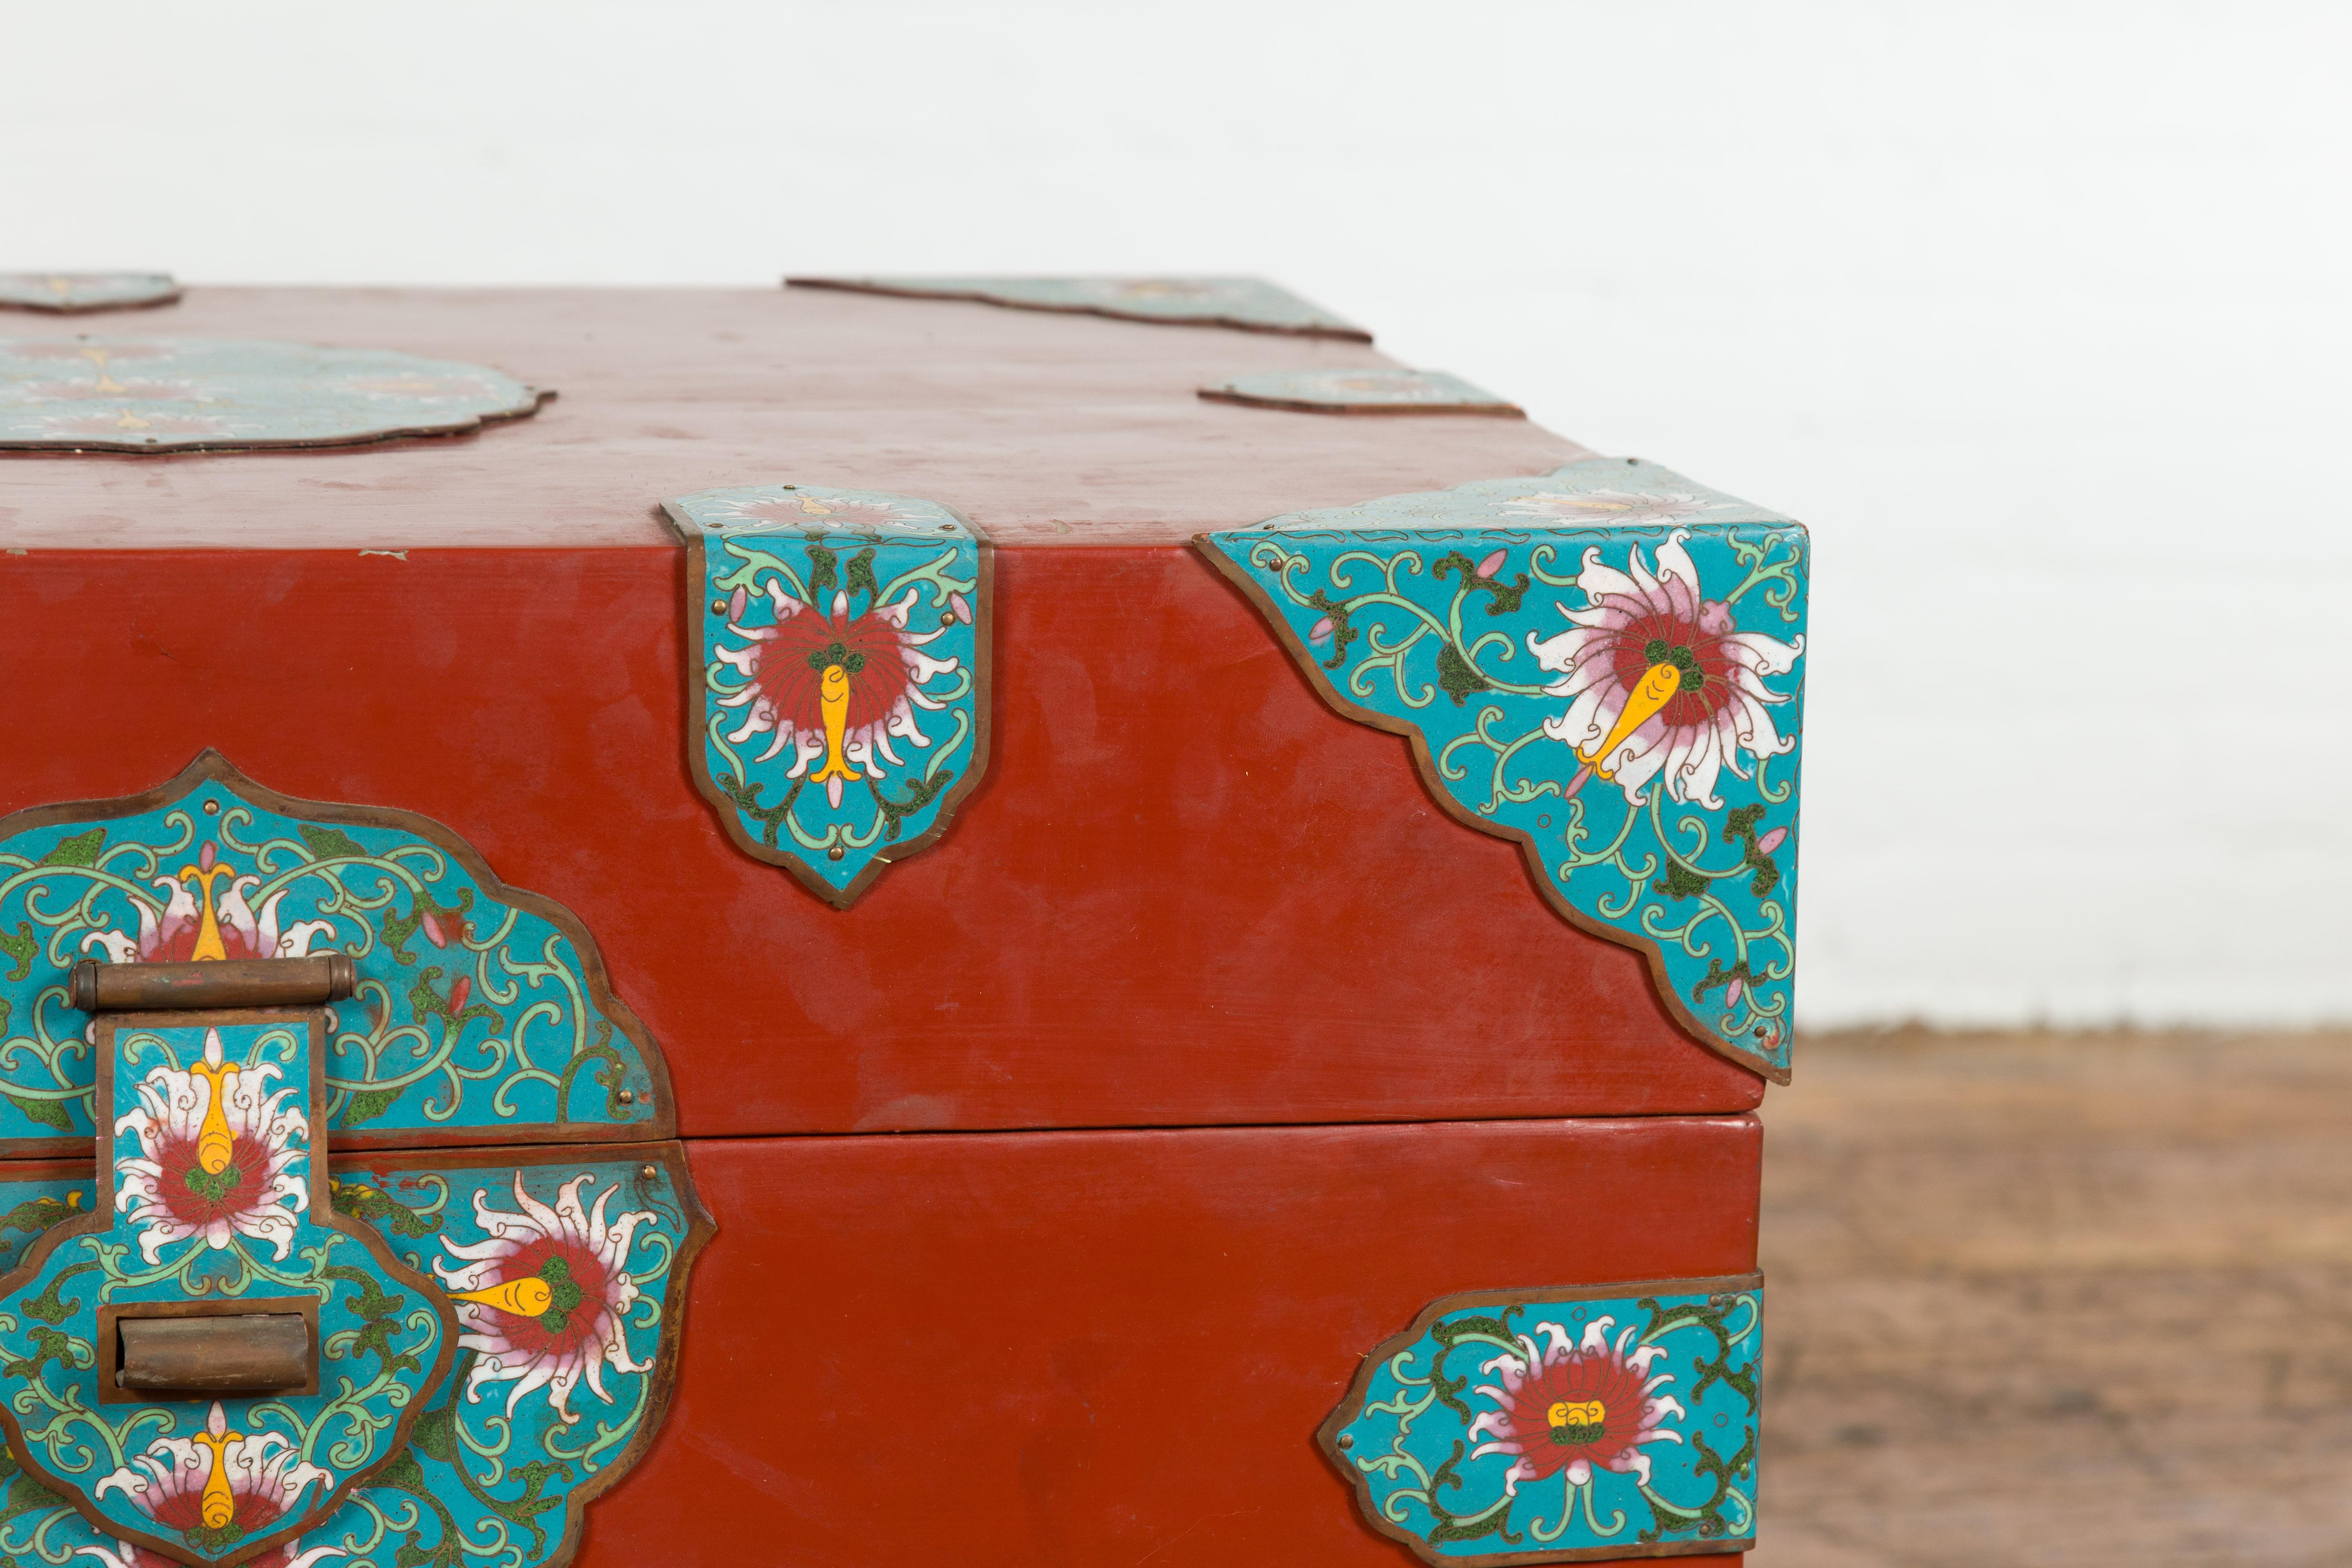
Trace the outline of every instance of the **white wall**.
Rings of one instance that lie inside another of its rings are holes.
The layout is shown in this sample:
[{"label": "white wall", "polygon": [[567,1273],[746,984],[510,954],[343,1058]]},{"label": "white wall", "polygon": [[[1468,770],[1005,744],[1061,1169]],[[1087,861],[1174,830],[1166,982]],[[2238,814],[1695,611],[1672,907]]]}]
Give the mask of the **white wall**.
[{"label": "white wall", "polygon": [[11,8],[0,129],[0,267],[164,266],[193,280],[770,281],[782,270],[1261,270],[1376,327],[1392,353],[1472,375],[1591,445],[1650,456],[1811,521],[1818,540],[1800,1004],[1811,1020],[2291,1020],[2351,1017],[2352,508],[2344,499],[2352,13],[2332,5],[1746,3],[1354,4],[127,4]]}]

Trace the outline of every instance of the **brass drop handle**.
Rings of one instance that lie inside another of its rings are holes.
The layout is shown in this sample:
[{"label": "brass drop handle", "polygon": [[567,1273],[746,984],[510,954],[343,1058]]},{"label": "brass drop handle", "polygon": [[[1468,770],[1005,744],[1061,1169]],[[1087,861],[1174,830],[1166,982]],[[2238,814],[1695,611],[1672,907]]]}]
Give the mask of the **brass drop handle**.
[{"label": "brass drop handle", "polygon": [[77,964],[68,974],[68,1005],[85,1012],[164,1011],[279,1006],[313,1006],[351,997],[356,987],[356,965],[349,954],[331,953],[306,957],[142,963],[102,963],[91,959]]},{"label": "brass drop handle", "polygon": [[100,1349],[114,1351],[111,1383],[115,1389],[184,1398],[297,1392],[316,1386],[316,1338],[304,1312],[247,1312],[135,1317],[128,1307],[113,1321],[116,1343]]}]

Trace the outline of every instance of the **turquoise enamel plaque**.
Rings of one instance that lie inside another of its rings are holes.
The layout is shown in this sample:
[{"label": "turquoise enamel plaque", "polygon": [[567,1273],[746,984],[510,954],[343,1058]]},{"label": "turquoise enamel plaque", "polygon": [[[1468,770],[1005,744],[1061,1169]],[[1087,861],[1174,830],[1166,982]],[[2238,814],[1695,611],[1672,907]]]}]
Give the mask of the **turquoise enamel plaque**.
[{"label": "turquoise enamel plaque", "polygon": [[698,785],[740,849],[787,869],[814,892],[842,908],[859,897],[889,864],[917,852],[945,832],[956,807],[987,765],[990,557],[983,542],[960,514],[933,502],[874,492],[778,485],[704,491],[666,502],[666,510],[689,548],[688,625],[697,628],[686,709],[698,731],[688,746]]},{"label": "turquoise enamel plaque", "polygon": [[1458,821],[1521,843],[1551,904],[1580,927],[1648,953],[1662,996],[1685,1029],[1715,1050],[1783,1082],[1789,1072],[1808,539],[1802,526],[1643,462],[1609,458],[1556,471],[1279,517],[1252,528],[1202,536],[1200,546],[1258,605],[1318,690],[1340,712],[1407,737],[1428,785]]},{"label": "turquoise enamel plaque", "polygon": [[[587,1505],[644,1455],[662,1420],[682,1326],[688,1269],[712,1229],[693,1194],[677,1144],[640,1147],[534,1148],[335,1160],[332,1182],[319,1196],[375,1233],[405,1267],[452,1293],[457,1319],[455,1361],[408,1429],[409,1443],[326,1514],[254,1561],[257,1568],[538,1568],[567,1560],[577,1547]],[[0,1555],[16,1562],[138,1568],[156,1563],[154,1552],[99,1526],[0,1451]],[[88,1170],[0,1182],[0,1226],[54,1224],[88,1208],[91,1184]],[[230,1469],[231,1522],[258,1523],[271,1499]],[[550,1286],[546,1310],[526,1319],[493,1304],[499,1295],[531,1279]],[[278,1469],[278,1489],[303,1461],[294,1458]]]},{"label": "turquoise enamel plaque", "polygon": [[213,449],[346,445],[410,437],[456,435],[535,412],[546,395],[488,367],[425,359],[403,353],[319,347],[275,342],[79,336],[67,338],[0,340],[0,448],[148,453]]},{"label": "turquoise enamel plaque", "polygon": [[1429,1563],[1513,1564],[1741,1552],[1752,1543],[1756,1521],[1762,1282],[1759,1275],[1468,1294],[1444,1297],[1365,1359],[1349,1393],[1318,1434],[1325,1453],[1351,1482],[1367,1522]]},{"label": "turquoise enamel plaque", "polygon": [[[326,1198],[320,1110],[323,1015],[309,1012],[133,1015],[102,1020],[94,1031],[100,1091],[109,1100],[96,1212],[52,1229],[0,1287],[0,1342],[13,1392],[0,1413],[15,1457],[106,1535],[195,1563],[236,1563],[296,1534],[397,1453],[417,1410],[446,1374],[458,1324],[439,1291],[393,1256],[374,1231],[335,1214]],[[260,1394],[179,1398],[118,1383],[117,1337],[141,1322],[177,1323],[211,1308],[301,1324],[311,1359],[308,1384]]]}]

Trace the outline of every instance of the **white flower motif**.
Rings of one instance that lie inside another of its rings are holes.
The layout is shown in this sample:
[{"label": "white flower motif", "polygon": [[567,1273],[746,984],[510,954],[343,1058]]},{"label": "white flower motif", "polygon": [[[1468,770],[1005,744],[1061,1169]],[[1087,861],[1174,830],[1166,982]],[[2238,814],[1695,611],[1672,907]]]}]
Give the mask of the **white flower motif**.
[{"label": "white flower motif", "polygon": [[1651,1482],[1652,1463],[1643,1446],[1659,1441],[1683,1442],[1681,1434],[1661,1424],[1669,1416],[1687,1416],[1678,1401],[1656,1391],[1676,1380],[1669,1373],[1650,1374],[1650,1364],[1666,1353],[1657,1345],[1627,1351],[1637,1331],[1629,1327],[1610,1342],[1614,1318],[1603,1315],[1589,1322],[1579,1343],[1556,1321],[1537,1324],[1548,1345],[1539,1352],[1532,1336],[1519,1335],[1521,1354],[1503,1354],[1483,1364],[1482,1372],[1500,1374],[1500,1385],[1480,1385],[1474,1392],[1493,1401],[1497,1408],[1478,1414],[1468,1428],[1467,1438],[1493,1437],[1472,1451],[1473,1459],[1497,1453],[1517,1456],[1505,1477],[1506,1495],[1516,1496],[1517,1484],[1565,1471],[1568,1485],[1589,1485],[1594,1464]]},{"label": "white flower motif", "polygon": [[[219,858],[216,845],[207,841],[195,860],[172,875],[154,879],[152,884],[167,897],[160,913],[143,894],[136,897],[140,931],[135,938],[121,931],[92,931],[82,938],[81,951],[100,948],[114,963],[308,956],[316,939],[336,934],[331,920],[299,921],[281,931],[278,910],[287,894],[282,890],[267,899],[257,918],[248,903],[247,893],[258,889],[263,879],[253,873],[239,874]],[[215,897],[225,880],[227,891]]]},{"label": "white flower motif", "polygon": [[[117,1491],[163,1531],[181,1534],[213,1553],[238,1540],[270,1531],[295,1510],[311,1484],[331,1489],[333,1478],[326,1469],[301,1460],[289,1438],[276,1432],[248,1434],[229,1430],[222,1405],[213,1403],[205,1429],[191,1438],[157,1438],[125,1466],[97,1482],[93,1496]],[[309,1568],[329,1555],[344,1555],[341,1549],[324,1546],[296,1555],[298,1543],[289,1542],[254,1561],[276,1568]],[[78,1554],[97,1557],[110,1568],[131,1568],[162,1560],[118,1541],[119,1553],[99,1547],[81,1547]]]},{"label": "white flower motif", "polygon": [[1542,669],[1562,674],[1545,692],[1572,700],[1565,712],[1544,721],[1545,733],[1573,747],[1582,766],[1563,792],[1571,797],[1593,773],[1619,785],[1630,805],[1646,804],[1645,785],[1662,774],[1670,799],[1721,809],[1715,784],[1724,768],[1744,780],[1751,775],[1740,753],[1764,758],[1791,751],[1796,739],[1779,735],[1768,708],[1790,700],[1765,685],[1765,678],[1788,673],[1804,649],[1801,637],[1790,642],[1737,629],[1727,603],[1702,599],[1698,575],[1677,529],[1657,548],[1654,575],[1636,545],[1629,550],[1629,574],[1601,564],[1599,546],[1586,550],[1577,583],[1588,595],[1587,609],[1558,606],[1576,628],[1545,639],[1529,633],[1526,644]]},{"label": "white flower motif", "polygon": [[744,616],[754,601],[739,587],[729,603],[729,632],[744,640],[746,647],[714,646],[715,658],[746,678],[743,686],[719,699],[719,707],[744,710],[742,722],[726,737],[738,745],[757,734],[773,732],[770,745],[752,761],[766,761],[791,745],[796,755],[785,776],[824,785],[830,805],[839,806],[845,784],[908,765],[891,742],[900,739],[919,749],[933,743],[916,720],[917,709],[940,710],[946,704],[925,694],[923,685],[959,668],[957,658],[932,658],[921,649],[945,633],[945,626],[919,634],[908,629],[918,589],[851,617],[846,593],[835,593],[829,616],[787,595],[780,579],[770,577],[764,600],[773,617],[767,625],[747,625]]},{"label": "white flower motif", "polygon": [[568,1400],[583,1377],[599,1400],[611,1403],[602,1380],[605,1366],[625,1373],[649,1370],[628,1355],[625,1316],[640,1293],[625,1267],[635,1230],[656,1217],[649,1212],[627,1212],[607,1225],[606,1209],[618,1186],[598,1194],[592,1212],[583,1209],[579,1194],[594,1178],[585,1173],[562,1185],[552,1209],[529,1195],[519,1170],[512,1187],[520,1213],[493,1209],[478,1190],[474,1196],[475,1217],[488,1237],[478,1244],[443,1243],[461,1263],[434,1266],[457,1304],[463,1346],[478,1353],[467,1380],[466,1398],[478,1401],[485,1384],[513,1381],[505,1409],[511,1415],[526,1393],[548,1385],[553,1408],[567,1423],[578,1419]]},{"label": "white flower motif", "polygon": [[196,1236],[213,1249],[227,1248],[236,1234],[273,1246],[275,1260],[287,1258],[297,1229],[296,1215],[308,1208],[307,1154],[297,1145],[310,1131],[302,1110],[284,1104],[298,1092],[292,1085],[269,1094],[268,1083],[283,1075],[277,1062],[227,1063],[218,1029],[206,1030],[204,1058],[185,1070],[162,1066],[151,1069],[136,1087],[141,1104],[117,1120],[114,1131],[135,1131],[142,1153],[117,1159],[118,1206],[138,1230],[141,1253],[149,1265],[157,1264],[161,1248]]}]

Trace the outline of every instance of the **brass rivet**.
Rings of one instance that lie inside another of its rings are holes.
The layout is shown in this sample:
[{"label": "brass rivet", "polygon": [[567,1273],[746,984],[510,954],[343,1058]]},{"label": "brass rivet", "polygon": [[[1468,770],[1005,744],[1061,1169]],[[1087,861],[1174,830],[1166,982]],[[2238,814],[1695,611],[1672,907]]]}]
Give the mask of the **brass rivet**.
[{"label": "brass rivet", "polygon": [[620,1103],[626,1104],[634,1103],[635,1098],[635,1091],[628,1089],[623,1089],[618,1092],[617,1098]]},{"label": "brass rivet", "polygon": [[828,857],[831,860],[839,861],[845,858],[845,852],[844,848],[836,846],[828,850]]},{"label": "brass rivet", "polygon": [[656,1178],[659,1173],[656,1166],[649,1163],[641,1167],[640,1175],[645,1179],[650,1180]]},{"label": "brass rivet", "polygon": [[207,799],[204,804],[203,809],[206,815],[211,816],[218,815],[220,808],[219,801]]},{"label": "brass rivet", "polygon": [[1352,1449],[1353,1445],[1353,1438],[1351,1434],[1343,1432],[1336,1439],[1337,1447],[1343,1450]]}]

